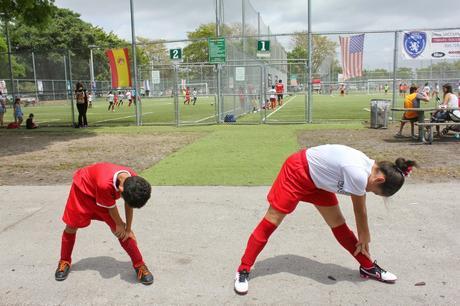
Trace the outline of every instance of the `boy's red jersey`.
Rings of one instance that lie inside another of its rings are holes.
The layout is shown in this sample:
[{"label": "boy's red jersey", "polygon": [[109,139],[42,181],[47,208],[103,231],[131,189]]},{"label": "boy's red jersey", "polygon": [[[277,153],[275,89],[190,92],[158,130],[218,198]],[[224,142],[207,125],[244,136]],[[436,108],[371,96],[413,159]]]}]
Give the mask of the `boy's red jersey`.
[{"label": "boy's red jersey", "polygon": [[281,94],[284,92],[284,84],[280,83],[277,83],[275,86],[276,93]]},{"label": "boy's red jersey", "polygon": [[118,173],[119,174],[123,172],[129,173],[132,177],[138,175],[130,168],[109,163],[97,163],[77,170],[72,181],[78,188],[81,191],[85,194],[95,199],[96,205],[106,208],[111,208],[116,204],[116,200],[120,198],[121,195],[117,186],[116,187]]}]

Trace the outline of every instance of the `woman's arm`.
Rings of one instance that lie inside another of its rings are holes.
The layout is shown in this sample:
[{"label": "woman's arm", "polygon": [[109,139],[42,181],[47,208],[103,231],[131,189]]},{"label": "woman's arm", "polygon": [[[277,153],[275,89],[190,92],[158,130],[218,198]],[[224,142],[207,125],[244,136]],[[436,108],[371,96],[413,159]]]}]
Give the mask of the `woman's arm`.
[{"label": "woman's arm", "polygon": [[370,240],[370,234],[368,224],[367,212],[366,203],[366,195],[359,196],[355,195],[351,195],[355,217],[358,235],[358,242],[356,246],[356,250],[354,254],[355,256],[360,252],[369,258],[370,258],[369,246]]}]

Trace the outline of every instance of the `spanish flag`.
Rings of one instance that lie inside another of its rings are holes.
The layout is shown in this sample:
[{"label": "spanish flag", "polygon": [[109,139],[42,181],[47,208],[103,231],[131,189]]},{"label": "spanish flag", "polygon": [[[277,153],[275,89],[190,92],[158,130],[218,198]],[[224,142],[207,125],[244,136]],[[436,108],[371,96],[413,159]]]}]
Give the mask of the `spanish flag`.
[{"label": "spanish flag", "polygon": [[128,87],[132,87],[128,50],[127,48],[119,48],[117,49],[110,49],[105,52],[109,60],[111,70],[112,80],[112,88]]}]

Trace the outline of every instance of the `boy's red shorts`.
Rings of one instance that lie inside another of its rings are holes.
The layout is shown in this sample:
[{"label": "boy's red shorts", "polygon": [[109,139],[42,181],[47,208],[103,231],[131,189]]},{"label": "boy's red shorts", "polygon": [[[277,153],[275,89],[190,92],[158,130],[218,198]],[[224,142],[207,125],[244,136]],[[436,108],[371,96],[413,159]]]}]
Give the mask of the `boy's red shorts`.
[{"label": "boy's red shorts", "polygon": [[323,190],[316,187],[311,178],[309,171],[308,163],[306,157],[306,148],[298,152],[291,155],[284,163],[268,194],[267,199],[271,206],[282,213],[288,214],[294,211],[299,201],[308,202],[320,206],[334,206],[338,204],[337,196],[334,193]]},{"label": "boy's red shorts", "polygon": [[115,223],[109,214],[108,209],[98,206],[95,199],[85,194],[74,184],[72,184],[65,209],[62,219],[68,226],[75,228],[83,228],[89,226],[92,220],[97,220],[102,221],[108,224],[112,231],[114,231],[116,227]]}]

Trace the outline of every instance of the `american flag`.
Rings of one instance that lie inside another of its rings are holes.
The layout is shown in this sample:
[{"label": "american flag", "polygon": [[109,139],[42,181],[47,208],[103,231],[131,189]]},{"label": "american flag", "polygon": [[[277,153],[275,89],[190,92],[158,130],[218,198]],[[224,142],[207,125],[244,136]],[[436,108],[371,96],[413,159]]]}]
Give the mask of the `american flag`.
[{"label": "american flag", "polygon": [[345,80],[350,78],[362,76],[363,56],[364,34],[360,34],[362,35],[358,35],[347,37],[339,37],[341,49],[342,58],[342,62],[343,78]]}]

